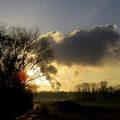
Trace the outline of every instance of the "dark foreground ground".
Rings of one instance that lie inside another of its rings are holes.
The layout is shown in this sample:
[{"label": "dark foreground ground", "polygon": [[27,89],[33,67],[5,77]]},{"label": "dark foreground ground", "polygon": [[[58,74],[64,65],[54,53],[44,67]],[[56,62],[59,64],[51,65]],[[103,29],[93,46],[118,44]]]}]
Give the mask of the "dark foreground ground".
[{"label": "dark foreground ground", "polygon": [[82,105],[78,103],[70,101],[64,101],[62,102],[48,103],[37,104],[34,109],[34,110],[29,112],[22,116],[15,118],[15,120],[120,120],[120,105],[110,104],[104,105],[96,104],[90,105],[86,104]]}]

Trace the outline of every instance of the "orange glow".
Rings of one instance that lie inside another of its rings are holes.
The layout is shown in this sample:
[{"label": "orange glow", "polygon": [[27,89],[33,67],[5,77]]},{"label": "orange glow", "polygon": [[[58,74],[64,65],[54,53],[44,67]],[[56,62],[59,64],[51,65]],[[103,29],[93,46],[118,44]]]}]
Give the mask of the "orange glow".
[{"label": "orange glow", "polygon": [[25,70],[21,70],[19,73],[19,77],[20,81],[26,81],[28,76],[27,75]]}]

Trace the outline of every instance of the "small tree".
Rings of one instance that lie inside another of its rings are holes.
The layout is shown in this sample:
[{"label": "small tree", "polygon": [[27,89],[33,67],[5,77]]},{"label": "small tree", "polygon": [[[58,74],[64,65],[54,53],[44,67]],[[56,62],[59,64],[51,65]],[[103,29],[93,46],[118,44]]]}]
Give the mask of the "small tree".
[{"label": "small tree", "polygon": [[[49,79],[51,79],[50,75],[52,74],[56,74],[57,73],[57,69],[52,65],[50,65],[54,56],[52,50],[49,45],[48,41],[44,38],[40,38],[38,30],[26,30],[28,29],[22,27],[18,27],[1,25],[0,28],[0,109],[11,116],[16,116],[21,114],[27,111],[32,108],[32,100],[33,98],[31,89],[31,81],[35,79],[37,77],[41,77],[45,76]],[[39,66],[40,70],[38,75],[33,77],[28,77],[26,73],[28,69],[33,69],[36,65]]]}]

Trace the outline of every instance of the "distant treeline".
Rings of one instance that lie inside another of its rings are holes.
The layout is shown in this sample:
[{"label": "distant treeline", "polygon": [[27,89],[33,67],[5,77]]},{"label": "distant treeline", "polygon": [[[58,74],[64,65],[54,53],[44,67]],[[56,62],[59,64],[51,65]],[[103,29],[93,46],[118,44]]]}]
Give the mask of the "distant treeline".
[{"label": "distant treeline", "polygon": [[83,102],[87,102],[102,103],[120,103],[120,85],[112,86],[108,86],[108,83],[105,81],[101,81],[101,82],[97,84],[95,83],[83,83],[76,86],[76,96],[78,101]]},{"label": "distant treeline", "polygon": [[51,92],[43,92],[45,91],[42,92],[34,93],[34,101],[59,101],[72,100],[74,99],[76,94],[74,93],[76,92],[66,92],[62,91],[58,92],[54,92],[50,91]]},{"label": "distant treeline", "polygon": [[73,100],[83,103],[120,103],[120,85],[112,86],[108,86],[108,83],[105,81],[101,81],[101,82],[97,84],[98,83],[84,83],[80,84],[75,87],[75,91],[71,92],[66,92],[62,91],[58,92],[42,92],[34,93],[34,101],[58,101]]}]

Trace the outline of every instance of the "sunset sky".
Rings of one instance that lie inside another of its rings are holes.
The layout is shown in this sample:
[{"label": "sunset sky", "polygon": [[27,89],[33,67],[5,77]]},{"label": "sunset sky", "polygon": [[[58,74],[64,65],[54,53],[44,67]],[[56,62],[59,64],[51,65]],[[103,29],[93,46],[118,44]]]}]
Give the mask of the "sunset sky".
[{"label": "sunset sky", "polygon": [[[64,90],[68,91],[70,90],[74,90],[75,85],[79,84],[83,82],[98,82],[102,80],[108,81],[110,85],[120,84],[120,24],[120,0],[0,0],[0,23],[6,23],[10,25],[20,25],[28,27],[39,27],[42,37],[47,37],[54,51],[55,56],[56,56],[55,60],[53,64],[57,67],[58,71],[56,78],[62,85],[60,90]],[[40,90],[51,90],[48,83],[45,81],[41,87]]]}]

